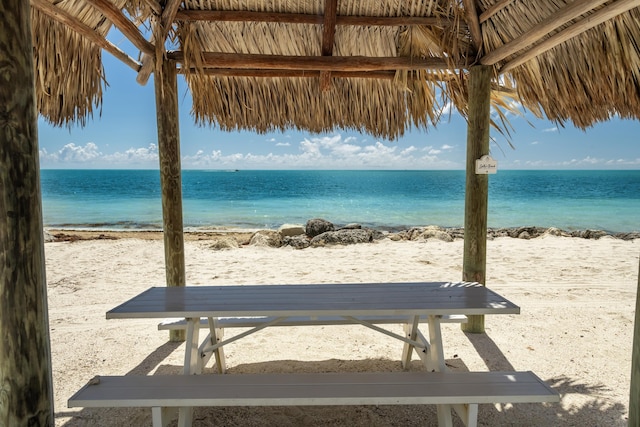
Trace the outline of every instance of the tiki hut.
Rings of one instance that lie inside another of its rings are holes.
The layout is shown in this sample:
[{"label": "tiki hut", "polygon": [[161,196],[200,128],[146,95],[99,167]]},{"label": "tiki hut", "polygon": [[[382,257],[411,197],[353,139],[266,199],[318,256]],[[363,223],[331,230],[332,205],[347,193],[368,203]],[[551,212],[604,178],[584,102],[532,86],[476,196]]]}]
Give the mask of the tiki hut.
[{"label": "tiki hut", "polygon": [[[337,128],[354,130],[393,140],[411,129],[426,129],[437,124],[444,106],[451,105],[468,120],[467,183],[463,280],[485,281],[487,176],[475,174],[474,161],[489,152],[489,127],[505,130],[504,113],[515,101],[535,114],[561,124],[569,122],[582,129],[615,116],[640,119],[640,6],[637,0],[295,0],[0,0],[0,195],[0,262],[3,266],[0,288],[0,328],[5,338],[0,348],[0,381],[3,385],[0,425],[53,424],[50,358],[38,160],[37,113],[54,125],[83,124],[99,110],[108,79],[101,62],[105,51],[128,65],[140,84],[146,84],[152,74],[156,97],[168,285],[184,285],[177,79],[184,78],[193,96],[192,114],[196,123],[213,125],[225,130],[266,131],[292,129],[321,132]],[[637,314],[629,424],[640,425],[640,323]],[[124,52],[105,37],[114,27],[129,40],[137,52]],[[482,331],[482,319],[469,323],[469,329]]]}]

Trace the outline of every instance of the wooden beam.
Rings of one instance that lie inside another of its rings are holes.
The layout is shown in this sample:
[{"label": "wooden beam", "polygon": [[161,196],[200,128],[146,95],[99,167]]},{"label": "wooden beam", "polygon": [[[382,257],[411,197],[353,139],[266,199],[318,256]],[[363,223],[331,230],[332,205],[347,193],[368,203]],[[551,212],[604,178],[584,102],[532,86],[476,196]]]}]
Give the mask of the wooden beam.
[{"label": "wooden beam", "polygon": [[479,19],[477,11],[475,4],[475,0],[461,0],[464,6],[465,12],[465,18],[470,31],[473,45],[476,51],[476,54],[480,54],[482,51],[483,42],[482,31],[480,26]]},{"label": "wooden beam", "polygon": [[137,27],[109,0],[86,0],[84,1],[90,4],[99,11],[114,24],[123,35],[135,46],[144,53],[153,53],[155,48],[151,43],[147,41]]},{"label": "wooden beam", "polygon": [[144,0],[144,1],[157,16],[160,16],[162,13],[162,8],[158,1],[156,0]]},{"label": "wooden beam", "polygon": [[542,42],[528,50],[521,55],[506,63],[499,71],[501,73],[506,73],[541,54],[576,36],[577,36],[621,14],[638,7],[638,0],[617,0],[589,16],[589,17],[578,22]]},{"label": "wooden beam", "polygon": [[34,62],[30,3],[22,0],[1,0],[0,5],[0,133],[0,329],[2,333],[0,351],[0,424],[4,426],[51,426],[55,424],[54,404],[47,296],[39,162],[38,129],[34,81]]},{"label": "wooden beam", "polygon": [[[214,68],[205,68],[202,70],[189,69],[191,70],[179,69],[180,74],[202,73],[206,75],[224,77],[245,77],[268,78],[320,78],[321,72],[317,70],[282,70],[248,69]],[[338,78],[358,78],[387,79],[391,80],[395,78],[396,72],[392,70],[383,70],[381,71],[366,71],[360,72],[356,71],[352,72],[336,71],[332,71],[332,76]]]},{"label": "wooden beam", "polygon": [[479,20],[480,24],[484,23],[486,21],[503,9],[511,4],[514,0],[500,0],[488,8],[479,16]]},{"label": "wooden beam", "polygon": [[98,46],[111,54],[137,72],[140,68],[141,64],[129,56],[91,28],[67,12],[55,6],[47,0],[31,0],[31,6],[74,31],[81,35]]},{"label": "wooden beam", "polygon": [[[333,47],[335,40],[335,35],[337,12],[337,0],[325,0],[325,5],[323,25],[322,50],[322,56],[333,56]],[[320,86],[322,91],[326,91],[330,89],[331,85],[331,71],[321,71],[320,76]]]},{"label": "wooden beam", "polygon": [[163,11],[161,18],[161,26],[162,30],[160,34],[160,39],[156,38],[156,44],[160,43],[164,44],[175,18],[182,0],[167,0],[166,4]]},{"label": "wooden beam", "polygon": [[[491,90],[492,67],[479,65],[470,67],[468,86],[469,85],[466,173],[464,236],[463,271],[462,281],[478,282],[486,286],[486,253],[488,202],[488,175],[476,174],[475,164],[476,160],[489,153]],[[480,315],[468,316],[468,322],[462,325],[464,332],[478,333],[484,332],[484,316]]]},{"label": "wooden beam", "polygon": [[[336,71],[369,71],[392,70],[411,70],[422,69],[445,70],[450,69],[450,64],[442,58],[381,57],[348,56],[344,57],[333,56],[329,57],[315,56],[292,56],[248,54],[220,53],[206,52],[202,54],[204,67],[243,69],[299,70]],[[181,50],[167,53],[167,57],[180,63],[184,62],[184,54]],[[463,68],[463,64],[455,64],[456,68]]]},{"label": "wooden beam", "polygon": [[528,46],[530,46],[542,38],[551,33],[572,20],[591,11],[595,8],[607,2],[609,0],[590,0],[588,1],[576,1],[571,3],[542,21],[537,25],[513,40],[488,53],[480,59],[480,63],[484,65],[492,65],[521,50]]},{"label": "wooden beam", "polygon": [[[181,178],[181,169],[179,127],[178,92],[175,61],[163,60],[155,71],[154,84],[155,88],[157,123],[158,143],[162,199],[163,227],[165,258],[166,286],[186,286],[184,247]],[[170,332],[170,341],[184,341],[184,330]]]},{"label": "wooden beam", "polygon": [[[238,11],[181,10],[177,12],[175,19],[179,21],[210,21],[263,22],[305,24],[311,24],[322,25],[324,22],[324,15],[312,14]],[[407,26],[411,25],[434,26],[450,26],[454,24],[453,19],[415,16],[394,17],[354,16],[336,15],[336,25],[367,26]]]},{"label": "wooden beam", "polygon": [[147,83],[153,71],[154,65],[154,56],[144,54],[142,57],[142,65],[139,70],[136,79],[137,83],[143,86]]},{"label": "wooden beam", "polygon": [[640,426],[640,268],[639,270],[636,298],[635,321],[632,349],[631,374],[629,410],[628,425],[629,427],[636,426]]},{"label": "wooden beam", "polygon": [[151,53],[142,54],[142,66],[135,80],[141,85],[146,85],[154,68],[154,62],[160,60],[164,57],[165,49],[165,42],[171,27],[173,23],[181,1],[179,0],[168,0],[162,12],[160,19],[159,26],[154,29],[152,37],[155,43],[155,51]]}]

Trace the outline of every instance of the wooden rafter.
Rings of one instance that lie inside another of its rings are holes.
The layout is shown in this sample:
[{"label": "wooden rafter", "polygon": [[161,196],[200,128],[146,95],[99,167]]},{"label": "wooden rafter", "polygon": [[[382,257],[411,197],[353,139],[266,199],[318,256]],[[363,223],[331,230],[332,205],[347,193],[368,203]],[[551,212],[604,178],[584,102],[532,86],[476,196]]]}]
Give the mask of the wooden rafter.
[{"label": "wooden rafter", "polygon": [[[319,78],[322,72],[317,70],[283,70],[261,69],[244,69],[222,68],[211,68],[213,67],[200,70],[191,69],[187,70],[183,69],[178,70],[181,74],[194,73],[201,73],[205,75],[225,77],[246,77],[269,78]],[[355,78],[376,79],[391,80],[395,78],[396,72],[392,70],[383,70],[379,71],[332,71],[331,76],[341,78]]]},{"label": "wooden rafter", "polygon": [[161,20],[161,32],[160,34],[161,38],[159,41],[156,37],[156,44],[161,43],[164,47],[164,43],[174,21],[180,5],[182,2],[182,0],[167,0],[166,4],[162,13]]},{"label": "wooden rafter", "polygon": [[[381,57],[347,56],[340,57],[336,56],[293,56],[250,54],[221,53],[205,52],[202,56],[202,65],[205,67],[239,69],[296,70],[327,71],[369,71],[392,70],[409,70],[422,69],[445,70],[451,68],[451,63],[441,58]],[[180,63],[184,62],[184,53],[180,51],[168,52],[167,57]],[[464,64],[455,65],[461,68]]]},{"label": "wooden rafter", "polygon": [[[335,35],[337,12],[337,0],[325,0],[325,4],[323,24],[322,41],[322,46],[321,50],[323,56],[333,56],[333,47],[335,40]],[[331,87],[331,71],[322,71],[320,74],[320,84],[321,90],[326,91]]]},{"label": "wooden rafter", "polygon": [[141,52],[148,53],[153,53],[155,48],[150,42],[145,39],[137,27],[111,2],[107,0],[84,0],[98,10],[116,26],[120,32],[128,38]]},{"label": "wooden rafter", "polygon": [[153,36],[156,48],[155,52],[151,54],[146,54],[142,56],[142,66],[136,78],[137,82],[142,85],[145,85],[148,81],[158,58],[162,58],[165,52],[164,44],[175,19],[181,0],[168,0],[161,14],[160,19],[159,27],[155,29]]},{"label": "wooden rafter", "polygon": [[144,0],[144,1],[156,15],[160,16],[162,13],[162,8],[160,4],[159,4],[157,0]]},{"label": "wooden rafter", "polygon": [[56,21],[66,26],[81,35],[101,48],[105,50],[137,72],[141,68],[141,64],[127,54],[84,23],[67,12],[46,0],[31,0],[32,6]]},{"label": "wooden rafter", "polygon": [[519,51],[533,44],[548,34],[553,32],[563,25],[578,17],[591,11],[595,8],[607,2],[609,0],[590,0],[586,1],[577,1],[570,3],[562,9],[548,17],[537,25],[510,42],[499,47],[481,58],[480,63],[484,65],[492,65]]},{"label": "wooden rafter", "polygon": [[465,10],[467,24],[469,28],[471,35],[473,45],[477,55],[481,54],[482,50],[482,45],[483,41],[482,32],[480,25],[478,16],[475,5],[475,0],[462,0]]},{"label": "wooden rafter", "polygon": [[[307,70],[292,70],[246,69],[216,68],[210,67],[200,70],[179,68],[177,73],[184,74],[196,73],[210,76],[225,77],[245,77],[268,78],[320,78],[321,71]],[[331,71],[332,76],[338,78],[354,78],[384,80],[392,80],[396,78],[396,71],[392,70],[382,70],[378,71]],[[452,73],[444,74],[438,73],[433,75],[433,79],[427,78],[427,80],[434,81],[448,81],[457,77]],[[492,90],[494,90],[515,95],[515,90],[497,85],[493,85]],[[420,79],[416,74],[410,74],[407,79]]]},{"label": "wooden rafter", "polygon": [[511,4],[514,0],[500,0],[486,10],[479,16],[479,20],[480,24],[484,23],[486,21],[503,9]]},{"label": "wooden rafter", "polygon": [[[312,24],[323,25],[325,16],[314,14],[282,13],[263,12],[231,11],[187,10],[181,9],[176,14],[175,19],[179,21],[212,21],[263,22],[290,23],[299,24]],[[454,21],[449,19],[432,17],[414,17],[410,16],[402,17],[347,16],[343,15],[336,15],[336,25],[369,26],[404,26],[413,25],[436,26],[448,26],[453,25]]]},{"label": "wooden rafter", "polygon": [[500,69],[500,73],[505,73],[547,51],[572,38],[587,31],[588,30],[634,8],[638,7],[638,0],[617,0],[594,13],[587,18],[573,24],[569,27],[528,50],[521,55],[508,62]]}]

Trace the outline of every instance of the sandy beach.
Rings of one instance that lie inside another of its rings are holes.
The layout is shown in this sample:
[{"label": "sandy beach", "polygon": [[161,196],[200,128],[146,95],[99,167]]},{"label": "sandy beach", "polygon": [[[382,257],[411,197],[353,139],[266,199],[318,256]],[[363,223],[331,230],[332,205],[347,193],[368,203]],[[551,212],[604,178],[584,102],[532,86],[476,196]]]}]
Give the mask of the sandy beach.
[{"label": "sandy beach", "polygon": [[[521,315],[486,316],[486,334],[472,335],[461,332],[459,325],[444,325],[445,358],[452,370],[532,370],[561,394],[560,404],[480,405],[479,426],[627,426],[632,336],[640,250],[640,239],[625,241],[611,237],[597,239],[545,236],[529,240],[503,237],[488,241],[487,285],[520,306]],[[86,240],[73,239],[45,244],[54,383],[56,426],[151,426],[149,409],[97,409],[67,408],[67,399],[95,375],[141,375],[180,373],[185,344],[168,342],[168,331],[158,331],[156,320],[105,320],[105,312],[151,286],[164,286],[164,252],[159,233],[93,233],[83,235]],[[387,239],[368,244],[302,249],[243,246],[237,249],[215,250],[214,242],[220,235],[203,233],[185,239],[187,285],[345,283],[354,282],[453,281],[461,280],[463,240],[392,241]],[[226,351],[229,373],[306,371],[311,372],[372,371],[399,371],[402,343],[360,326],[270,328],[228,346]],[[429,426],[437,424],[435,406],[365,406],[361,407],[200,408],[195,411],[194,426],[250,426]],[[424,369],[415,354],[412,369]],[[227,336],[240,332],[229,329]]]}]

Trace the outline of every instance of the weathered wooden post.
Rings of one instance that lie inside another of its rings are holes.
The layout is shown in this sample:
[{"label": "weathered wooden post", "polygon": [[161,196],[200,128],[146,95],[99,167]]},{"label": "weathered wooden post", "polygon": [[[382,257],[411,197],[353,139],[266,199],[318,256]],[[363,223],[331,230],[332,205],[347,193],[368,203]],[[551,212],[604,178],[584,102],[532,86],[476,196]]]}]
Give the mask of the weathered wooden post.
[{"label": "weathered wooden post", "polygon": [[0,426],[46,426],[54,424],[53,396],[42,218],[36,107],[35,105],[33,55],[29,2],[21,0],[0,0],[0,334]]},{"label": "weathered wooden post", "polygon": [[628,427],[640,427],[640,268],[639,266],[638,282],[636,300],[635,321],[632,356],[631,373],[630,399],[629,402],[629,416]]},{"label": "weathered wooden post", "polygon": [[[489,154],[490,108],[491,84],[492,68],[488,66],[474,66],[470,68],[469,83],[469,102],[467,141],[466,179],[465,202],[463,274],[462,280],[486,284],[486,247],[488,196],[488,176],[476,174],[475,161],[483,156]],[[472,315],[466,323],[462,324],[462,328],[465,332],[480,333],[484,332],[484,315]]]},{"label": "weathered wooden post", "polygon": [[[164,238],[166,281],[167,286],[185,286],[186,282],[185,267],[181,181],[181,172],[177,75],[175,61],[163,60],[161,66],[156,69],[154,79],[156,103],[159,158],[162,195],[163,226]],[[184,331],[170,331],[170,341],[183,341],[185,336]]]}]

